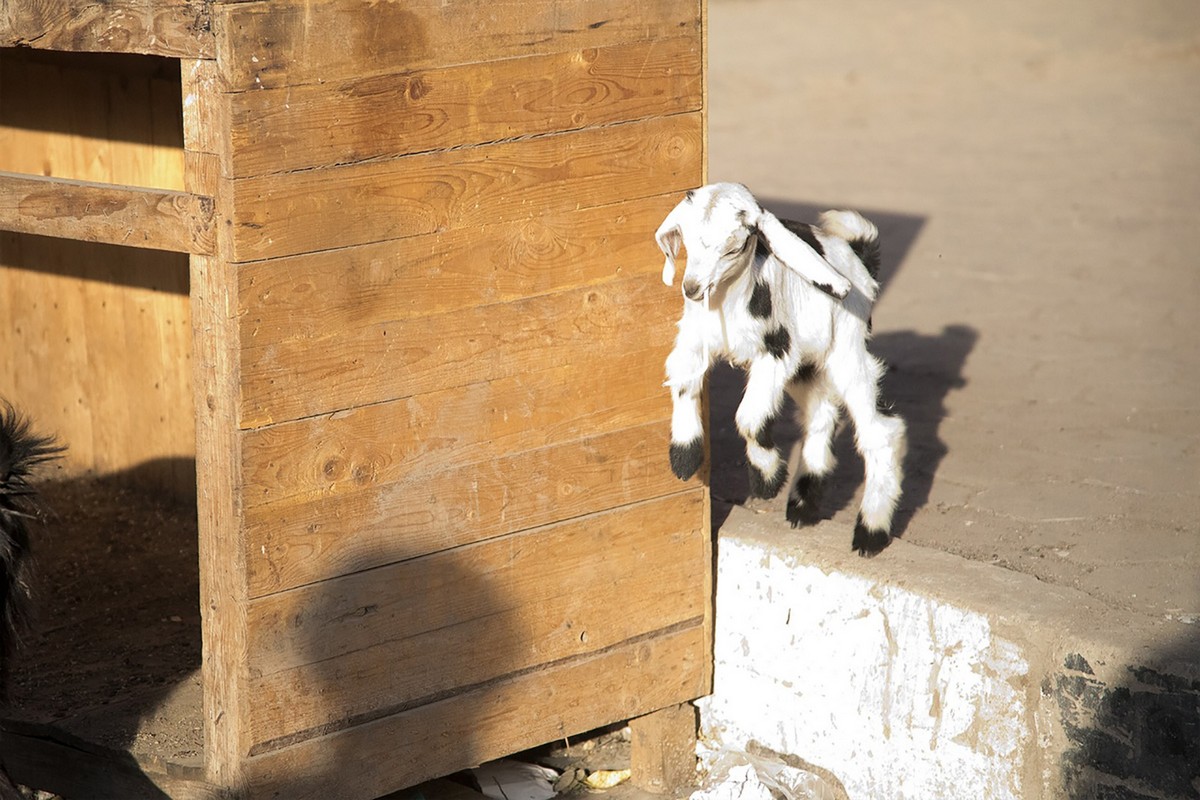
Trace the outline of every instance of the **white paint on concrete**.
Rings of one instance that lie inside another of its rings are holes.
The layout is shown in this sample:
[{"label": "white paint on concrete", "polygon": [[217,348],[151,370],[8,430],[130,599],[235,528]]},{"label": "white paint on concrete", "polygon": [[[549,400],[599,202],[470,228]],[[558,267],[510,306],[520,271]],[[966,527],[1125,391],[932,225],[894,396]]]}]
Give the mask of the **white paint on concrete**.
[{"label": "white paint on concrete", "polygon": [[785,549],[760,540],[723,536],[719,542],[716,610],[714,695],[700,702],[703,749],[740,748],[751,739],[777,752],[796,755],[835,774],[853,800],[880,798],[1023,798],[1026,749],[1036,738],[1028,693],[1030,667],[1015,644],[998,636],[985,616],[937,601],[900,586],[807,564]]}]

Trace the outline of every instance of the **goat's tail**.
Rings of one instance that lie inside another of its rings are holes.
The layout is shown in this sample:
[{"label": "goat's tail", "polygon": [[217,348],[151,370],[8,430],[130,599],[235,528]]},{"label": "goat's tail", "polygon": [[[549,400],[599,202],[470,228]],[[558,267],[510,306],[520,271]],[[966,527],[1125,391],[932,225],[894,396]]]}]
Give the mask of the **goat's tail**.
[{"label": "goat's tail", "polygon": [[843,239],[848,243],[862,262],[873,280],[878,280],[881,260],[878,239],[878,231],[875,225],[855,211],[844,211],[830,210],[821,214],[819,221],[822,231],[827,235]]},{"label": "goat's tail", "polygon": [[28,621],[29,609],[28,571],[29,537],[26,521],[36,514],[33,489],[29,482],[32,473],[38,466],[59,456],[63,450],[52,438],[35,435],[28,420],[7,403],[0,400],[0,697],[4,693],[13,652]]}]

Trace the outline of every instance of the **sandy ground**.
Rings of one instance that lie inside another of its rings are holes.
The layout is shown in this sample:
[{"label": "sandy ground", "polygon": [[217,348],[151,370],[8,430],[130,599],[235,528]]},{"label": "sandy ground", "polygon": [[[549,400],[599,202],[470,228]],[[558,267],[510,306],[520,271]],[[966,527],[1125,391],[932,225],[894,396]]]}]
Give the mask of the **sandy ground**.
[{"label": "sandy ground", "polygon": [[[1200,6],[1186,1],[968,4],[922,0],[911,3],[802,3],[785,0],[709,0],[710,180],[740,180],[780,215],[806,218],[820,207],[857,207],[880,225],[885,256],[883,293],[875,315],[874,351],[890,365],[885,392],[910,425],[909,471],[899,522],[904,541],[1033,574],[1044,581],[1072,586],[1121,609],[1194,624],[1200,642],[1200,91]],[[741,387],[731,370],[714,379],[715,495],[732,502],[744,499],[744,461],[729,421]],[[862,473],[848,434],[838,445],[843,464],[826,510],[850,532]]]}]

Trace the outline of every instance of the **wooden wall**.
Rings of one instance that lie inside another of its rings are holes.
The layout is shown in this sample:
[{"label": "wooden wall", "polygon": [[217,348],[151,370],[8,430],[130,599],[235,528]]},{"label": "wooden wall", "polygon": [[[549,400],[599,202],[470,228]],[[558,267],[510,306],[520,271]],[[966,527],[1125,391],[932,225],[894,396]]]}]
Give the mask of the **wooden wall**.
[{"label": "wooden wall", "polygon": [[[136,482],[194,498],[194,455],[187,255],[7,232],[0,232],[0,394],[35,418],[39,428],[54,432],[69,448],[65,463],[70,472],[124,473]],[[127,185],[182,189],[184,164],[178,61],[145,56],[74,54],[0,48],[0,171]]]},{"label": "wooden wall", "polygon": [[[0,366],[0,389],[60,430],[78,467],[117,469],[196,449],[207,781],[232,797],[367,798],[496,757],[688,700],[708,691],[711,666],[711,554],[708,495],[700,479],[680,484],[667,468],[670,396],[660,384],[681,301],[661,283],[654,229],[684,191],[704,181],[703,0],[384,0],[116,0],[37,3],[19,18],[0,8],[0,44],[158,53],[99,57],[3,50],[0,170],[182,191],[179,195],[117,191],[131,220],[133,204],[206,211],[196,238],[176,223],[164,240],[191,250],[190,258],[119,248],[126,217],[108,217],[97,246],[3,233],[0,310],[16,323],[1,334],[15,359]],[[0,218],[16,229],[73,234],[66,223],[38,228],[22,203],[45,183],[0,175]],[[113,188],[53,184],[76,205]]]},{"label": "wooden wall", "polygon": [[227,414],[236,435],[215,445],[218,460],[229,457],[239,502],[210,513],[239,533],[207,556],[209,583],[233,601],[208,617],[211,666],[210,741],[243,760],[237,781],[296,797],[366,796],[701,695],[709,685],[709,544],[707,495],[698,481],[680,484],[667,467],[670,402],[661,382],[679,308],[677,293],[663,288],[653,232],[684,190],[702,183],[704,137],[700,3],[695,0],[523,0],[519,2],[366,4],[241,2],[214,8],[217,74],[196,80],[224,136],[213,145],[221,238],[205,292],[228,293],[238,313],[215,321],[237,340],[225,363],[239,390]]}]

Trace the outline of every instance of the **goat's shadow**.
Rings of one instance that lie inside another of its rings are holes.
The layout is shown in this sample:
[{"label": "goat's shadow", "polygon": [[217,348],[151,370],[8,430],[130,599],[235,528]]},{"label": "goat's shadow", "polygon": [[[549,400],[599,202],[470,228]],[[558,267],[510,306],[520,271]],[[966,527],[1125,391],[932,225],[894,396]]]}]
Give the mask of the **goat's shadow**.
[{"label": "goat's shadow", "polygon": [[[885,320],[877,329],[868,348],[888,366],[881,388],[881,400],[904,419],[908,428],[908,451],[905,459],[902,495],[893,525],[893,534],[902,536],[916,513],[928,502],[938,468],[948,449],[938,432],[947,412],[946,401],[951,392],[964,386],[963,370],[979,336],[976,329],[953,323],[935,335],[911,331],[888,331]],[[748,504],[749,485],[744,444],[732,422],[744,388],[744,374],[728,365],[718,364],[709,376],[713,517],[714,530],[720,528],[733,505]],[[820,510],[822,518],[832,517],[851,504],[863,482],[863,461],[854,448],[853,430],[844,417],[833,442],[837,465],[829,481]],[[862,213],[879,227],[883,260],[880,277],[881,295],[899,270],[925,222],[921,217],[863,209]],[[801,434],[790,398],[774,430],[776,442],[789,457],[789,467],[793,474],[798,460],[797,443]],[[783,218],[812,222],[827,206],[768,200],[762,204]],[[765,506],[782,518],[786,491]]]}]

